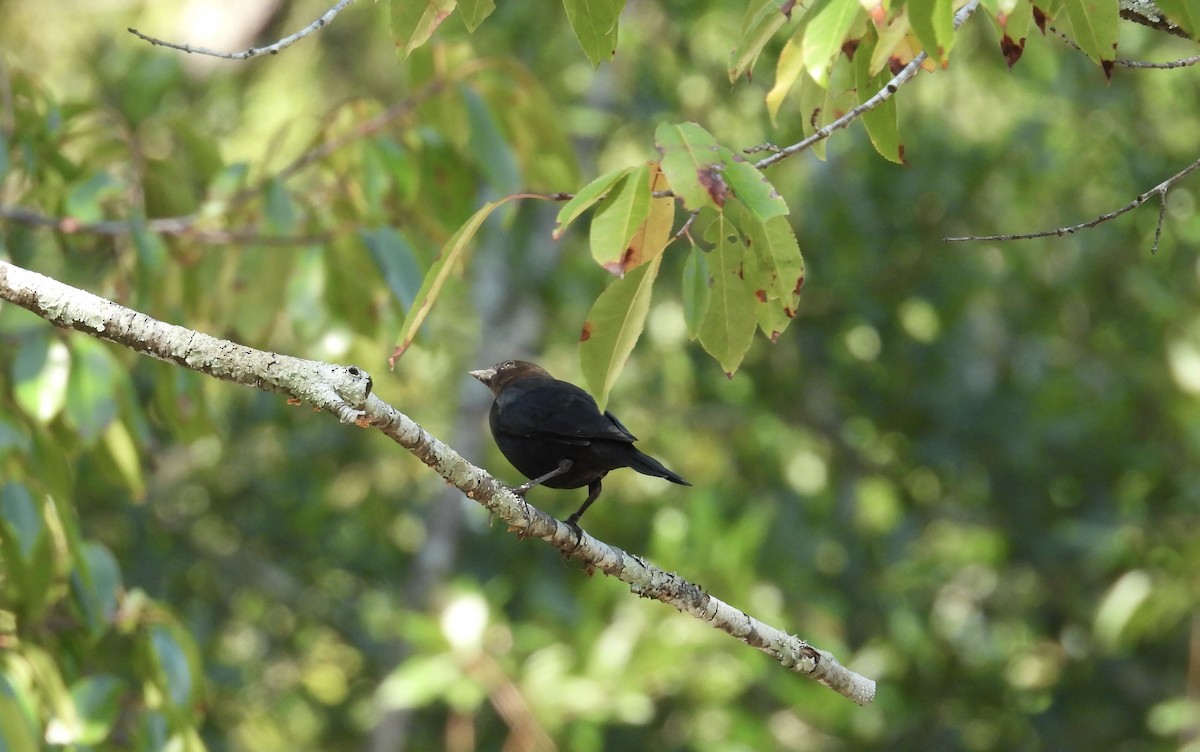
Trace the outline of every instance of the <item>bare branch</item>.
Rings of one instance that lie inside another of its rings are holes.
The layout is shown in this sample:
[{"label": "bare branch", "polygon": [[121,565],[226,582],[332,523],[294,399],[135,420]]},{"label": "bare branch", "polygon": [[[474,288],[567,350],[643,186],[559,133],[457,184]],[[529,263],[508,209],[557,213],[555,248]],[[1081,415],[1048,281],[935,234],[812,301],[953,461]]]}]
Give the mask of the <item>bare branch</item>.
[{"label": "bare branch", "polygon": [[1166,200],[1169,189],[1179,180],[1200,168],[1200,158],[1190,165],[1157,185],[1141,194],[1125,206],[1101,215],[1089,221],[1079,224],[1030,233],[997,235],[945,237],[943,242],[992,241],[1007,241],[1069,235],[1081,230],[1091,228],[1129,212],[1140,206],[1153,197],[1159,196],[1161,203],[1152,251],[1156,252],[1166,214]]},{"label": "bare branch", "polygon": [[[761,170],[809,148],[814,144],[827,138],[835,131],[846,127],[869,111],[879,106],[892,97],[898,89],[914,77],[928,57],[927,51],[923,51],[906,65],[879,91],[869,99],[840,117],[819,129],[808,137],[793,145],[781,148],[767,144],[754,147],[746,153],[754,153],[765,150],[774,151],[774,153],[754,163],[755,167]],[[954,14],[954,26],[956,30],[969,18],[979,5],[979,0],[971,0]]]},{"label": "bare branch", "polygon": [[[1150,62],[1119,58],[1112,61],[1113,66],[1135,69],[1157,69],[1162,70],[1189,67],[1200,62],[1200,54],[1190,57],[1164,62]],[[1055,27],[1051,26],[1049,30],[1055,34],[1068,45],[1077,51],[1082,52],[1082,48],[1071,38]]]},{"label": "bare branch", "polygon": [[232,53],[170,42],[149,36],[131,27],[126,30],[150,44],[178,50],[191,54],[197,54],[232,60],[244,60],[268,54],[276,54],[303,38],[317,31],[333,20],[342,10],[354,0],[340,0],[337,4],[310,25],[291,35],[266,46],[257,48],[252,47],[240,52]]},{"label": "bare branch", "polygon": [[35,313],[56,326],[71,329],[213,377],[286,395],[336,415],[342,422],[375,427],[501,519],[519,536],[541,538],[591,569],[597,569],[628,584],[634,594],[664,602],[770,655],[784,667],[816,680],[863,706],[874,700],[876,683],[842,666],[834,656],[759,620],[711,595],[676,574],[663,571],[644,560],[583,533],[577,546],[575,529],[523,501],[485,471],[473,465],[401,412],[371,393],[371,377],[362,370],[261,351],[164,322],[0,260],[0,297]]}]

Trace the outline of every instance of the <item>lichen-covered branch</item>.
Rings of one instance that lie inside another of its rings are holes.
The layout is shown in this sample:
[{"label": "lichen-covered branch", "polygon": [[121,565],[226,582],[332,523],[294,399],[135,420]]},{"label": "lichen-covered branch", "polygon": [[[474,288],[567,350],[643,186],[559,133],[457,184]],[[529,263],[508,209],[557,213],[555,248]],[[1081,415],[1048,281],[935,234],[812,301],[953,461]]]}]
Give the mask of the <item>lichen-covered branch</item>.
[{"label": "lichen-covered branch", "polygon": [[816,648],[729,605],[676,574],[659,569],[643,559],[583,533],[578,542],[575,529],[521,499],[484,470],[472,464],[403,413],[371,393],[371,378],[356,366],[340,366],[262,351],[164,322],[5,261],[0,261],[0,297],[35,313],[56,326],[75,330],[216,378],[286,395],[334,414],[343,422],[374,427],[416,456],[454,486],[495,514],[517,535],[542,539],[587,566],[627,583],[634,594],[662,601],[770,655],[785,667],[819,681],[861,705],[873,701],[876,683],[842,666],[830,653]]}]

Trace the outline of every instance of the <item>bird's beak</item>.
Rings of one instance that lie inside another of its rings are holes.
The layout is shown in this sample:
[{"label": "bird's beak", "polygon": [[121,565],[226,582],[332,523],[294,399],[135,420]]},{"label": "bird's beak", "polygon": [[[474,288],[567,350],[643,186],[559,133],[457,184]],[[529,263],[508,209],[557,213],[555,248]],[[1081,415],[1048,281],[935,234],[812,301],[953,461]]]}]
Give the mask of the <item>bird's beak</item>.
[{"label": "bird's beak", "polygon": [[471,371],[467,372],[486,386],[490,386],[490,383],[496,374],[496,368],[488,368],[484,369]]}]

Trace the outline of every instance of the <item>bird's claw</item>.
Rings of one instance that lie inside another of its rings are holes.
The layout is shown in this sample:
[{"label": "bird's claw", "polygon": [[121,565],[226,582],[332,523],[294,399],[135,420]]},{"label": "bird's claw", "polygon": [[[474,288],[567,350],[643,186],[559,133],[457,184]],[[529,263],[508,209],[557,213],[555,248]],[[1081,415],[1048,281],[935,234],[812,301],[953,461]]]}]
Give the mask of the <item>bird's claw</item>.
[{"label": "bird's claw", "polygon": [[578,523],[578,515],[573,514],[564,521],[575,533],[575,542],[572,551],[577,550],[581,543],[583,531],[582,530]]}]

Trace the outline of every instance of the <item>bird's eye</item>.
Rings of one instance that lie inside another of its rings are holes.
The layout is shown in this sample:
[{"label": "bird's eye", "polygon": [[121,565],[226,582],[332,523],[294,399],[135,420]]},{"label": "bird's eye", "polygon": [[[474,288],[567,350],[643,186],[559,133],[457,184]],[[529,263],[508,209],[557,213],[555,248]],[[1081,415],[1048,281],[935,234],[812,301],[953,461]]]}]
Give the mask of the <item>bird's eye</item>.
[{"label": "bird's eye", "polygon": [[507,361],[501,365],[501,369],[510,369],[515,367],[515,361]]}]

